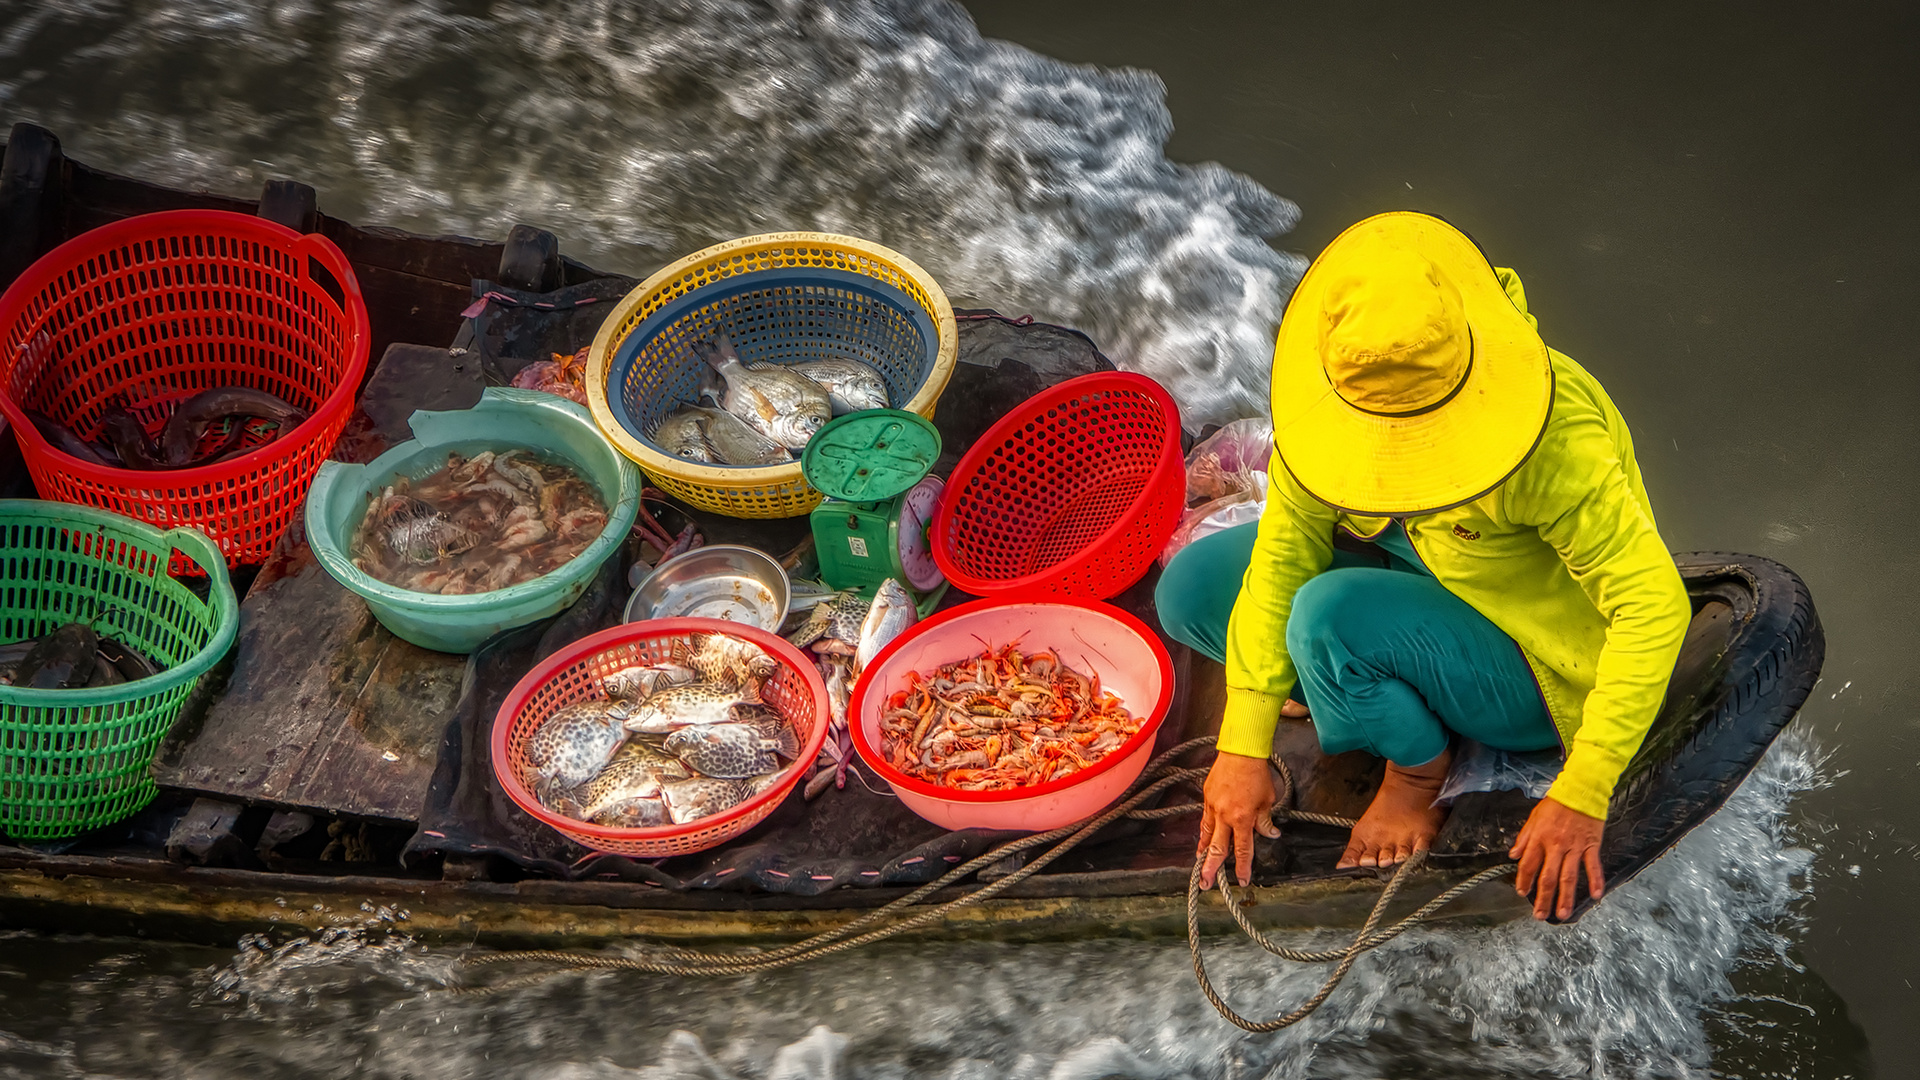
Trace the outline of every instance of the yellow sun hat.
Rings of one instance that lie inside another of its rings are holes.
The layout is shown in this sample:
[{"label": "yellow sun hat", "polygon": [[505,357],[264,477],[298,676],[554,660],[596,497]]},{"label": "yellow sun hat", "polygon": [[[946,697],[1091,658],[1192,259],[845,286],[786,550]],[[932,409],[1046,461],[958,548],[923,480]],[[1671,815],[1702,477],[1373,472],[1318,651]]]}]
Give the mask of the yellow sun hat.
[{"label": "yellow sun hat", "polygon": [[1397,211],[1365,219],[1342,232],[1313,262],[1290,300],[1277,337],[1271,383],[1275,445],[1287,469],[1308,493],[1338,509],[1366,515],[1407,515],[1434,512],[1469,502],[1500,484],[1525,461],[1543,433],[1554,393],[1546,345],[1503,290],[1490,263],[1471,239],[1438,217]]}]

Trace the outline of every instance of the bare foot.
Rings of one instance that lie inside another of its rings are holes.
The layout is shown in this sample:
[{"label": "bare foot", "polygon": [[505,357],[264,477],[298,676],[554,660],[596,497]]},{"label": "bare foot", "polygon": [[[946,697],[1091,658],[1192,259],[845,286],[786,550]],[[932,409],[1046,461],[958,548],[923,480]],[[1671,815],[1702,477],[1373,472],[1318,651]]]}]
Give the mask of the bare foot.
[{"label": "bare foot", "polygon": [[1403,862],[1415,852],[1427,849],[1446,818],[1446,809],[1432,807],[1446,776],[1453,756],[1450,749],[1432,761],[1409,769],[1389,762],[1379,791],[1353,830],[1350,841],[1336,868],[1390,866]]}]

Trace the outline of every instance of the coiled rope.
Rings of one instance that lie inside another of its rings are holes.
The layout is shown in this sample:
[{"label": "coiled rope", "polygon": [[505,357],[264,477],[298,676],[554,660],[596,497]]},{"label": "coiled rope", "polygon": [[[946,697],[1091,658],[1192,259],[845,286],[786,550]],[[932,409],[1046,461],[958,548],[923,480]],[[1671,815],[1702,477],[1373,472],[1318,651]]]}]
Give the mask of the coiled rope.
[{"label": "coiled rope", "polygon": [[[574,951],[520,950],[463,956],[462,964],[473,967],[519,962],[550,962],[575,970],[631,970],[690,977],[729,976],[781,969],[879,941],[929,925],[961,909],[983,903],[1043,869],[1107,825],[1119,819],[1160,820],[1201,809],[1199,802],[1143,809],[1141,805],[1177,783],[1203,780],[1208,769],[1175,767],[1171,763],[1185,753],[1215,742],[1208,736],[1181,743],[1154,758],[1119,803],[1094,818],[1007,842],[953,868],[942,876],[846,924],[777,949],[715,954],[668,945],[653,945],[640,955],[614,956]],[[1388,883],[1355,940],[1343,950],[1299,951],[1278,945],[1251,924],[1222,871],[1218,883],[1226,909],[1243,931],[1267,951],[1286,960],[1307,963],[1339,962],[1336,969],[1312,998],[1292,1012],[1267,1022],[1251,1022],[1228,1006],[1209,980],[1200,954],[1198,912],[1201,860],[1197,858],[1190,876],[1187,903],[1188,938],[1196,976],[1204,995],[1227,1020],[1249,1031],[1269,1032],[1294,1024],[1320,1007],[1361,955],[1429,918],[1448,903],[1478,885],[1515,869],[1510,863],[1485,870],[1443,892],[1415,912],[1384,929],[1378,928],[1388,904],[1426,859],[1422,851],[1403,864]],[[894,922],[887,921],[936,892],[1001,859],[1050,844],[1054,845],[1020,868],[968,894]],[[1274,822],[1301,821],[1351,829],[1356,822],[1344,817],[1296,810],[1291,807],[1294,786],[1290,770],[1277,754],[1272,759],[1284,782],[1272,812]],[[519,982],[474,988],[500,990]]]}]

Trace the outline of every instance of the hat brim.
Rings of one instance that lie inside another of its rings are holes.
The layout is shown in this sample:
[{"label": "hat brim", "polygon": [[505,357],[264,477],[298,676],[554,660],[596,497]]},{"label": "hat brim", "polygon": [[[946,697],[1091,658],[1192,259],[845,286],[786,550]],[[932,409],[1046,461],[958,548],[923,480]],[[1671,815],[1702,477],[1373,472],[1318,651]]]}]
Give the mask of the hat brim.
[{"label": "hat brim", "polygon": [[[1438,218],[1408,211],[1370,217],[1344,231],[1316,258],[1292,296],[1277,337],[1271,385],[1275,445],[1289,472],[1311,495],[1338,509],[1368,515],[1405,515],[1433,512],[1466,503],[1499,485],[1525,461],[1541,437],[1552,405],[1553,377],[1545,343],[1503,290],[1491,265],[1470,238]],[[1357,242],[1382,240],[1418,251],[1457,285],[1473,339],[1471,368],[1456,392],[1440,406],[1414,416],[1388,417],[1355,408],[1334,391],[1318,351],[1327,284],[1351,268]]]}]

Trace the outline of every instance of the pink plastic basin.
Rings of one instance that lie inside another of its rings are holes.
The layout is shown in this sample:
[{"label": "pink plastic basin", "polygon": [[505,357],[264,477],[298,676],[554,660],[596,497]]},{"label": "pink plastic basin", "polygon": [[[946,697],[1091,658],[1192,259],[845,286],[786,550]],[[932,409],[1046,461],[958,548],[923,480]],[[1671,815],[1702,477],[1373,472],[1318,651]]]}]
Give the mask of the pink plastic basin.
[{"label": "pink plastic basin", "polygon": [[[903,804],[924,818],[949,829],[977,827],[1041,831],[1089,818],[1114,802],[1140,774],[1150,758],[1156,734],[1168,710],[1173,693],[1172,660],[1155,634],[1137,618],[1107,604],[1069,600],[1024,603],[984,599],[953,608],[918,623],[884,649],[861,677],[848,704],[852,738],[863,762],[890,783]],[[979,655],[989,642],[996,650],[1017,640],[1023,653],[1051,650],[1067,665],[1085,674],[1097,673],[1102,688],[1115,693],[1130,712],[1145,719],[1139,732],[1088,769],[1047,783],[1009,791],[981,792],[958,791],[909,777],[892,767],[880,751],[880,720],[889,696],[906,688],[909,672],[929,673],[944,664]]]}]

